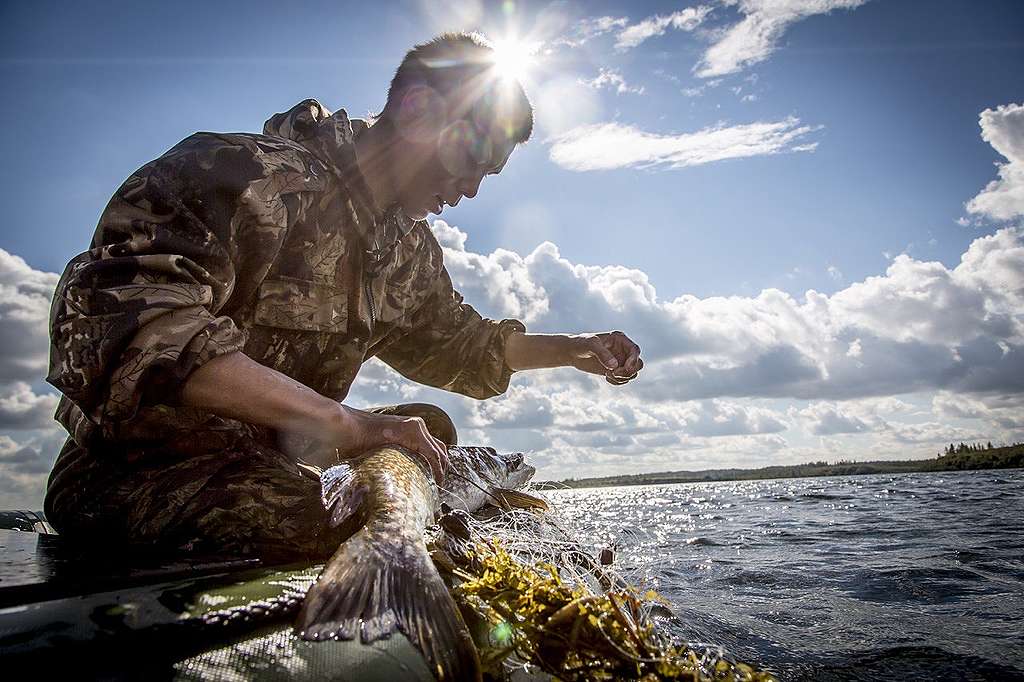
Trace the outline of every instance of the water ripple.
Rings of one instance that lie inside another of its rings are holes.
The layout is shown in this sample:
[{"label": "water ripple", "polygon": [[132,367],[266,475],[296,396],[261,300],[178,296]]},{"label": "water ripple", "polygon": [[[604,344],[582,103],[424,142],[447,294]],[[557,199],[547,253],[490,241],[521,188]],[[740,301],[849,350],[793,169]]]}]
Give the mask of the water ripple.
[{"label": "water ripple", "polygon": [[1024,679],[1024,537],[1018,528],[1024,516],[1024,469],[997,472],[964,472],[705,483],[556,491],[553,501],[596,546],[617,546],[616,564],[632,581],[656,588],[672,603],[676,614],[670,626],[690,641],[713,645],[777,672],[782,679],[814,680],[921,679]]}]

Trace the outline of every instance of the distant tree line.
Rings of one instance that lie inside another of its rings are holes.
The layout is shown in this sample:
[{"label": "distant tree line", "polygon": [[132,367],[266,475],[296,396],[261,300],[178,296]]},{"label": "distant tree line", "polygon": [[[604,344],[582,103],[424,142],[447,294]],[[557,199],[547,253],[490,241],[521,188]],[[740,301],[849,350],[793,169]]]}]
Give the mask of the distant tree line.
[{"label": "distant tree line", "polygon": [[566,479],[559,482],[544,481],[536,483],[540,488],[585,487],[663,484],[694,482],[835,476],[994,469],[1024,468],[1024,443],[994,446],[990,442],[983,445],[979,443],[968,443],[953,444],[937,457],[931,459],[862,461],[840,460],[832,464],[824,460],[795,465],[777,465],[754,469],[725,469],[694,471],[676,471],[623,475],[596,478]]},{"label": "distant tree line", "polygon": [[[944,451],[937,454],[940,458],[944,456],[968,453],[977,453],[995,449],[991,441],[989,441],[984,445],[980,443],[969,444],[962,442],[955,444],[951,443]],[[1007,446],[1004,445],[999,447],[1016,447],[1022,445],[1022,443],[1014,443]]]}]

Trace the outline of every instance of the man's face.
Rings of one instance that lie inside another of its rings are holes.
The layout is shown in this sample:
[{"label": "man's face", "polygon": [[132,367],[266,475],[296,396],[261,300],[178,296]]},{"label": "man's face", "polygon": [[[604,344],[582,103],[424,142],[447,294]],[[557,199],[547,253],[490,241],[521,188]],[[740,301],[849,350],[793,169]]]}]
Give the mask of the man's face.
[{"label": "man's face", "polygon": [[425,87],[413,88],[406,94],[396,123],[401,139],[395,158],[396,197],[406,215],[413,220],[422,220],[430,213],[441,214],[444,205],[455,206],[463,197],[474,198],[484,175],[500,173],[516,145],[505,133],[503,127],[489,120],[475,120],[472,115],[452,120],[448,113],[448,105],[437,92]]}]

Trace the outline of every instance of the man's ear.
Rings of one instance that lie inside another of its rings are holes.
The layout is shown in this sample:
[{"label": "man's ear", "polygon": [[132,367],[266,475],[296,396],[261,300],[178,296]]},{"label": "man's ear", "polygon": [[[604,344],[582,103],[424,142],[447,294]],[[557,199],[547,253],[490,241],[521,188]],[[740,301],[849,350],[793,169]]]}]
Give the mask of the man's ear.
[{"label": "man's ear", "polygon": [[401,95],[400,103],[394,116],[396,128],[403,137],[417,143],[429,143],[437,139],[447,122],[447,105],[444,97],[430,86],[420,84],[407,87]]}]

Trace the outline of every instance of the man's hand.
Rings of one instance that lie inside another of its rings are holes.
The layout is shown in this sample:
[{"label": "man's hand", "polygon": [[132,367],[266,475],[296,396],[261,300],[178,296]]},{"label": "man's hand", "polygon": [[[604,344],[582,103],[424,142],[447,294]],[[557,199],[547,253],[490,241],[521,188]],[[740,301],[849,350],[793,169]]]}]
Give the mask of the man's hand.
[{"label": "man's hand", "polygon": [[514,370],[569,366],[588,372],[604,376],[608,382],[614,385],[622,385],[634,379],[643,367],[639,346],[621,331],[570,335],[560,334],[538,334],[514,333],[509,335],[506,346],[506,364]]},{"label": "man's hand", "polygon": [[429,433],[423,419],[419,417],[384,415],[362,411],[336,403],[338,409],[328,419],[327,427],[321,437],[330,446],[336,447],[340,460],[357,456],[368,450],[389,445],[400,446],[422,457],[429,465],[436,481],[440,484],[448,464],[446,445]]},{"label": "man's hand", "polygon": [[569,341],[570,364],[583,371],[604,376],[608,382],[614,385],[622,385],[636,378],[643,365],[639,346],[620,330],[610,332],[573,335],[568,337]]}]

